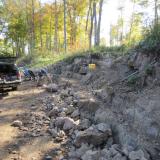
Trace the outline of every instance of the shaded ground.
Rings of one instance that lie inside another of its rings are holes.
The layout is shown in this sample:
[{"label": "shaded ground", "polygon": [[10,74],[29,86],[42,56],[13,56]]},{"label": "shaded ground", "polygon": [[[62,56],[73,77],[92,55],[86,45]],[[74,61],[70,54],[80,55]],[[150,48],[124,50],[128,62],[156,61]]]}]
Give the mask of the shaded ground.
[{"label": "shaded ground", "polygon": [[7,160],[14,159],[21,160],[19,159],[28,160],[38,160],[40,159],[44,156],[46,152],[52,149],[57,146],[52,142],[51,137],[47,136],[37,137],[33,138],[25,136],[19,129],[11,126],[11,123],[15,120],[16,120],[18,115],[27,112],[31,111],[34,104],[37,106],[41,107],[41,103],[40,98],[45,96],[46,94],[43,89],[37,88],[36,88],[34,83],[30,84],[31,82],[28,83],[25,83],[19,87],[19,90],[15,92],[10,92],[8,96],[3,97],[3,99],[1,96],[0,105],[0,156],[0,160]]}]

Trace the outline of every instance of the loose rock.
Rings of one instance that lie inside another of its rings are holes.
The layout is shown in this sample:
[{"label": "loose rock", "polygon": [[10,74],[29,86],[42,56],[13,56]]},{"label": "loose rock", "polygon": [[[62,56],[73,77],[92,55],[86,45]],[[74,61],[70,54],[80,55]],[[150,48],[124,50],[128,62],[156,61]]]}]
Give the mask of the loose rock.
[{"label": "loose rock", "polygon": [[56,138],[58,134],[56,129],[50,129],[49,131],[54,139],[55,138]]},{"label": "loose rock", "polygon": [[73,105],[71,105],[67,108],[66,113],[66,114],[70,114],[74,112],[75,108],[74,109]]},{"label": "loose rock", "polygon": [[58,85],[54,84],[50,84],[46,86],[45,87],[48,92],[57,92],[58,90]]},{"label": "loose rock", "polygon": [[59,128],[63,128],[64,131],[71,130],[69,129],[75,128],[73,127],[77,125],[76,124],[74,120],[68,117],[59,117],[57,118],[56,118],[55,122],[55,126]]},{"label": "loose rock", "polygon": [[18,128],[22,127],[23,124],[22,121],[18,120],[16,120],[10,125],[14,127],[20,127]]},{"label": "loose rock", "polygon": [[80,123],[78,127],[80,130],[88,129],[91,125],[91,124],[90,120],[86,119],[83,119]]},{"label": "loose rock", "polygon": [[66,131],[71,129],[74,128],[74,127],[76,124],[73,119],[66,117],[64,123],[63,130],[65,130]]},{"label": "loose rock", "polygon": [[75,118],[79,116],[80,114],[78,109],[74,111],[71,115],[72,118]]}]

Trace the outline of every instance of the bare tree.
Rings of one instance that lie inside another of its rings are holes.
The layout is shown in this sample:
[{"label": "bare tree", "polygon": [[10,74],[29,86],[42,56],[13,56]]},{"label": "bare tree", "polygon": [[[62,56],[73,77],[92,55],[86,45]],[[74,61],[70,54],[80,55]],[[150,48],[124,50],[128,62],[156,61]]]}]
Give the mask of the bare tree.
[{"label": "bare tree", "polygon": [[129,43],[131,43],[132,29],[133,29],[134,17],[135,12],[136,0],[132,0],[133,4],[132,14],[131,19],[130,27],[129,36]]},{"label": "bare tree", "polygon": [[67,37],[66,24],[66,16],[67,18],[66,13],[66,9],[67,11],[66,4],[66,0],[63,0],[64,4],[64,49],[66,53],[67,51]]},{"label": "bare tree", "polygon": [[72,1],[74,2],[68,3],[68,8],[67,6],[68,10],[68,16],[69,18],[71,31],[70,32],[70,44],[73,46],[76,42],[77,33],[76,35],[77,32],[77,28],[76,17],[77,17],[76,13],[76,9],[77,1]]},{"label": "bare tree", "polygon": [[110,34],[109,32],[110,36],[110,46],[113,46],[113,42],[112,31],[112,24],[110,24]]},{"label": "bare tree", "polygon": [[50,25],[49,38],[49,49],[51,52],[52,48],[52,24],[53,10],[53,5],[51,3],[50,12]]},{"label": "bare tree", "polygon": [[55,6],[54,10],[55,14],[55,21],[54,28],[55,26],[54,35],[54,49],[57,53],[58,49],[58,16],[57,11],[58,13],[57,8],[57,0],[55,0]]},{"label": "bare tree", "polygon": [[40,38],[41,49],[42,51],[43,46],[42,32],[42,11],[41,0],[39,2],[40,9],[39,20],[40,20],[39,25],[39,31],[40,33],[39,32]]},{"label": "bare tree", "polygon": [[31,40],[32,40],[31,44],[32,42],[31,47],[32,53],[35,46],[35,23],[34,19],[35,15],[35,7],[34,0],[32,0],[32,19],[31,32]]},{"label": "bare tree", "polygon": [[97,20],[96,7],[96,2],[93,2],[93,10],[94,24],[94,46],[98,45],[97,44]]},{"label": "bare tree", "polygon": [[94,17],[93,12],[93,8],[91,8],[90,21],[90,25],[91,23],[90,27],[89,38],[89,49],[91,49],[92,45],[92,39],[93,27],[93,23]]},{"label": "bare tree", "polygon": [[85,30],[87,33],[88,29],[88,26],[89,18],[91,11],[91,0],[89,0],[89,6],[87,14],[86,26]]},{"label": "bare tree", "polygon": [[29,55],[31,52],[31,44],[32,46],[31,41],[31,29],[29,20],[28,9],[28,0],[25,0],[25,13],[26,15],[25,14],[26,18],[27,34],[27,43]]},{"label": "bare tree", "polygon": [[48,33],[46,31],[46,49],[49,50],[50,48],[50,44],[49,41],[50,43],[50,38]]},{"label": "bare tree", "polygon": [[154,20],[154,25],[156,26],[158,23],[158,0],[154,0],[154,10],[155,14],[154,17],[155,15]]},{"label": "bare tree", "polygon": [[99,5],[99,17],[97,31],[97,46],[101,45],[100,44],[100,32],[101,24],[102,10],[103,4],[103,0],[100,0]]},{"label": "bare tree", "polygon": [[122,46],[123,40],[123,33],[124,35],[123,30],[124,26],[123,15],[124,7],[123,6],[125,5],[121,5],[118,9],[120,11],[119,24],[120,30],[119,28],[120,32],[119,35],[120,33],[119,38],[120,43]]}]

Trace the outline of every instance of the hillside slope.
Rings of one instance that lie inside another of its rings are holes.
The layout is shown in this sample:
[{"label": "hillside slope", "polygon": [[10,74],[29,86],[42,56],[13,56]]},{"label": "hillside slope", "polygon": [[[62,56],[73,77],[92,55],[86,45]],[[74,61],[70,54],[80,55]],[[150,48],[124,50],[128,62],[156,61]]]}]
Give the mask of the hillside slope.
[{"label": "hillside slope", "polygon": [[[115,58],[108,56],[96,56],[92,55],[79,58],[75,58],[70,64],[62,63],[53,67],[49,68],[50,72],[56,74],[58,73],[60,77],[62,76],[70,79],[74,79],[78,80],[79,85],[87,88],[88,92],[92,94],[96,102],[93,105],[90,101],[90,97],[85,96],[84,100],[80,100],[78,104],[81,119],[86,118],[91,120],[93,124],[106,123],[110,125],[112,129],[113,133],[113,143],[120,144],[124,152],[128,151],[137,150],[140,148],[144,149],[154,160],[160,159],[159,154],[159,148],[160,150],[159,141],[159,135],[160,127],[159,123],[160,119],[160,101],[159,97],[160,93],[160,88],[159,84],[160,76],[160,65],[158,60],[154,57],[139,53],[135,53],[130,56]],[[90,63],[95,63],[97,67],[96,70],[88,71],[86,66]]]}]

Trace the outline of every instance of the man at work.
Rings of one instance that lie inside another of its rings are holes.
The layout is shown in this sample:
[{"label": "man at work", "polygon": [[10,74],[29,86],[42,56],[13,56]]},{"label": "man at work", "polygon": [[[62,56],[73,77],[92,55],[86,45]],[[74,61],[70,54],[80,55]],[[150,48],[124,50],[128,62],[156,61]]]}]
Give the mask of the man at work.
[{"label": "man at work", "polygon": [[48,73],[46,69],[40,69],[37,73],[37,86],[41,86],[46,83],[49,84],[47,83],[52,83],[52,79],[50,74]]}]

